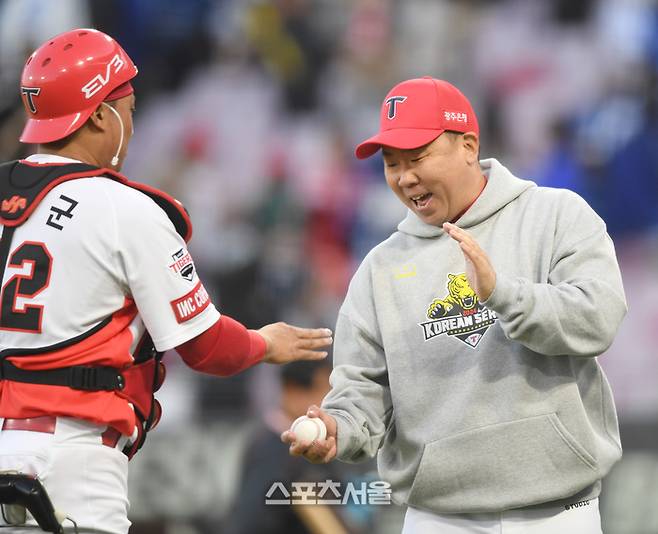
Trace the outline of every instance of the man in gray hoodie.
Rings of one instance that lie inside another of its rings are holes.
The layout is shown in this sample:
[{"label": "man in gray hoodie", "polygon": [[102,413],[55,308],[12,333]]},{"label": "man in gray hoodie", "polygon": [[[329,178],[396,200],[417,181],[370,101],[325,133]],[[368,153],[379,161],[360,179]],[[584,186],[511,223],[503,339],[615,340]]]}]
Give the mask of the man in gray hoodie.
[{"label": "man in gray hoodie", "polygon": [[601,532],[598,503],[601,481],[621,455],[618,425],[610,387],[596,358],[610,346],[627,307],[613,244],[603,222],[582,198],[567,190],[543,188],[514,176],[495,159],[479,160],[479,131],[476,117],[466,97],[449,83],[428,77],[404,81],[391,90],[382,104],[380,132],[357,147],[356,156],[363,159],[382,149],[387,184],[410,211],[392,236],[369,252],[352,280],[337,321],[331,389],[320,408],[311,406],[308,415],[322,418],[328,428],[326,441],[298,442],[291,431],[281,435],[293,455],[301,455],[314,462],[365,460],[377,454],[380,476],[391,483],[395,501],[408,506],[403,534],[489,532],[590,534]]}]

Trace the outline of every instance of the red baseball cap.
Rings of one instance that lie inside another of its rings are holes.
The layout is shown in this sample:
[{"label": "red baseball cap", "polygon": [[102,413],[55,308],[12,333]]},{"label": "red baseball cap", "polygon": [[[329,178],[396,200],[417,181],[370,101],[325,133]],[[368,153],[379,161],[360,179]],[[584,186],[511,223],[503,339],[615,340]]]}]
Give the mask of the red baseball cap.
[{"label": "red baseball cap", "polygon": [[401,149],[414,149],[431,142],[445,131],[473,132],[479,135],[479,129],[476,116],[468,100],[453,84],[427,76],[422,78],[413,79],[402,82],[390,90],[382,104],[380,119],[380,131],[357,146],[355,153],[357,158],[364,159],[374,154],[383,146],[388,146]]}]

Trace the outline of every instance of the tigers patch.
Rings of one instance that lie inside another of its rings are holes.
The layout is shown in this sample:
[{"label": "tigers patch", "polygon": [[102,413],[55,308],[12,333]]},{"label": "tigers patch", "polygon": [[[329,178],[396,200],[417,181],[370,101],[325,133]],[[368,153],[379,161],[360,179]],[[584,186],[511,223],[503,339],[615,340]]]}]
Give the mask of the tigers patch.
[{"label": "tigers patch", "polygon": [[195,269],[192,257],[186,249],[182,248],[171,255],[172,259],[172,263],[168,265],[168,268],[173,274],[178,275],[187,281],[192,282],[194,278]]},{"label": "tigers patch", "polygon": [[449,274],[447,284],[448,295],[442,299],[436,298],[430,303],[426,313],[427,321],[418,324],[423,330],[425,341],[429,340],[444,334],[458,339],[472,348],[477,346],[488,329],[497,319],[497,314],[480,303],[477,295],[470,285],[465,274]]}]

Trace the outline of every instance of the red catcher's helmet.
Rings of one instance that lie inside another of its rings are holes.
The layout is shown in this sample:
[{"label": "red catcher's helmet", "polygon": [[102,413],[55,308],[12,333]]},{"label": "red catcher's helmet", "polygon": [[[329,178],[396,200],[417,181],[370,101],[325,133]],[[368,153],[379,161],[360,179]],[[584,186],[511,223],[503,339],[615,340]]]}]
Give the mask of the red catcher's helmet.
[{"label": "red catcher's helmet", "polygon": [[137,68],[127,54],[113,38],[97,30],[91,29],[76,29],[56,36],[39,47],[27,60],[21,77],[21,94],[28,119],[19,141],[26,143],[46,143],[62,139],[80,128],[103,100],[115,89],[137,75]]}]

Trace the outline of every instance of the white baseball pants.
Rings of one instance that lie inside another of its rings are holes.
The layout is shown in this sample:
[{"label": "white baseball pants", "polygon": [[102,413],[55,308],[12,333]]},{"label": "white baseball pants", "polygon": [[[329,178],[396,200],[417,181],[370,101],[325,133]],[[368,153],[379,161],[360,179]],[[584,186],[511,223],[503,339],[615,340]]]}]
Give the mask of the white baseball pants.
[{"label": "white baseball pants", "polygon": [[[46,489],[56,510],[75,520],[80,534],[127,534],[129,529],[127,488],[128,458],[120,451],[127,440],[122,438],[115,448],[103,445],[101,435],[106,427],[71,418],[57,417],[54,433],[17,430],[0,430],[0,471],[14,470],[24,473],[37,475]],[[19,534],[34,533],[36,524],[28,512],[28,520],[25,527],[0,528],[1,534]],[[63,523],[66,533],[74,532],[70,520]],[[4,520],[0,516],[0,525],[5,525]]]},{"label": "white baseball pants", "polygon": [[405,516],[402,534],[602,534],[598,498],[574,504],[569,510],[562,506],[551,508],[542,508],[511,510],[499,513],[467,514],[454,514],[439,515],[409,507]]}]

